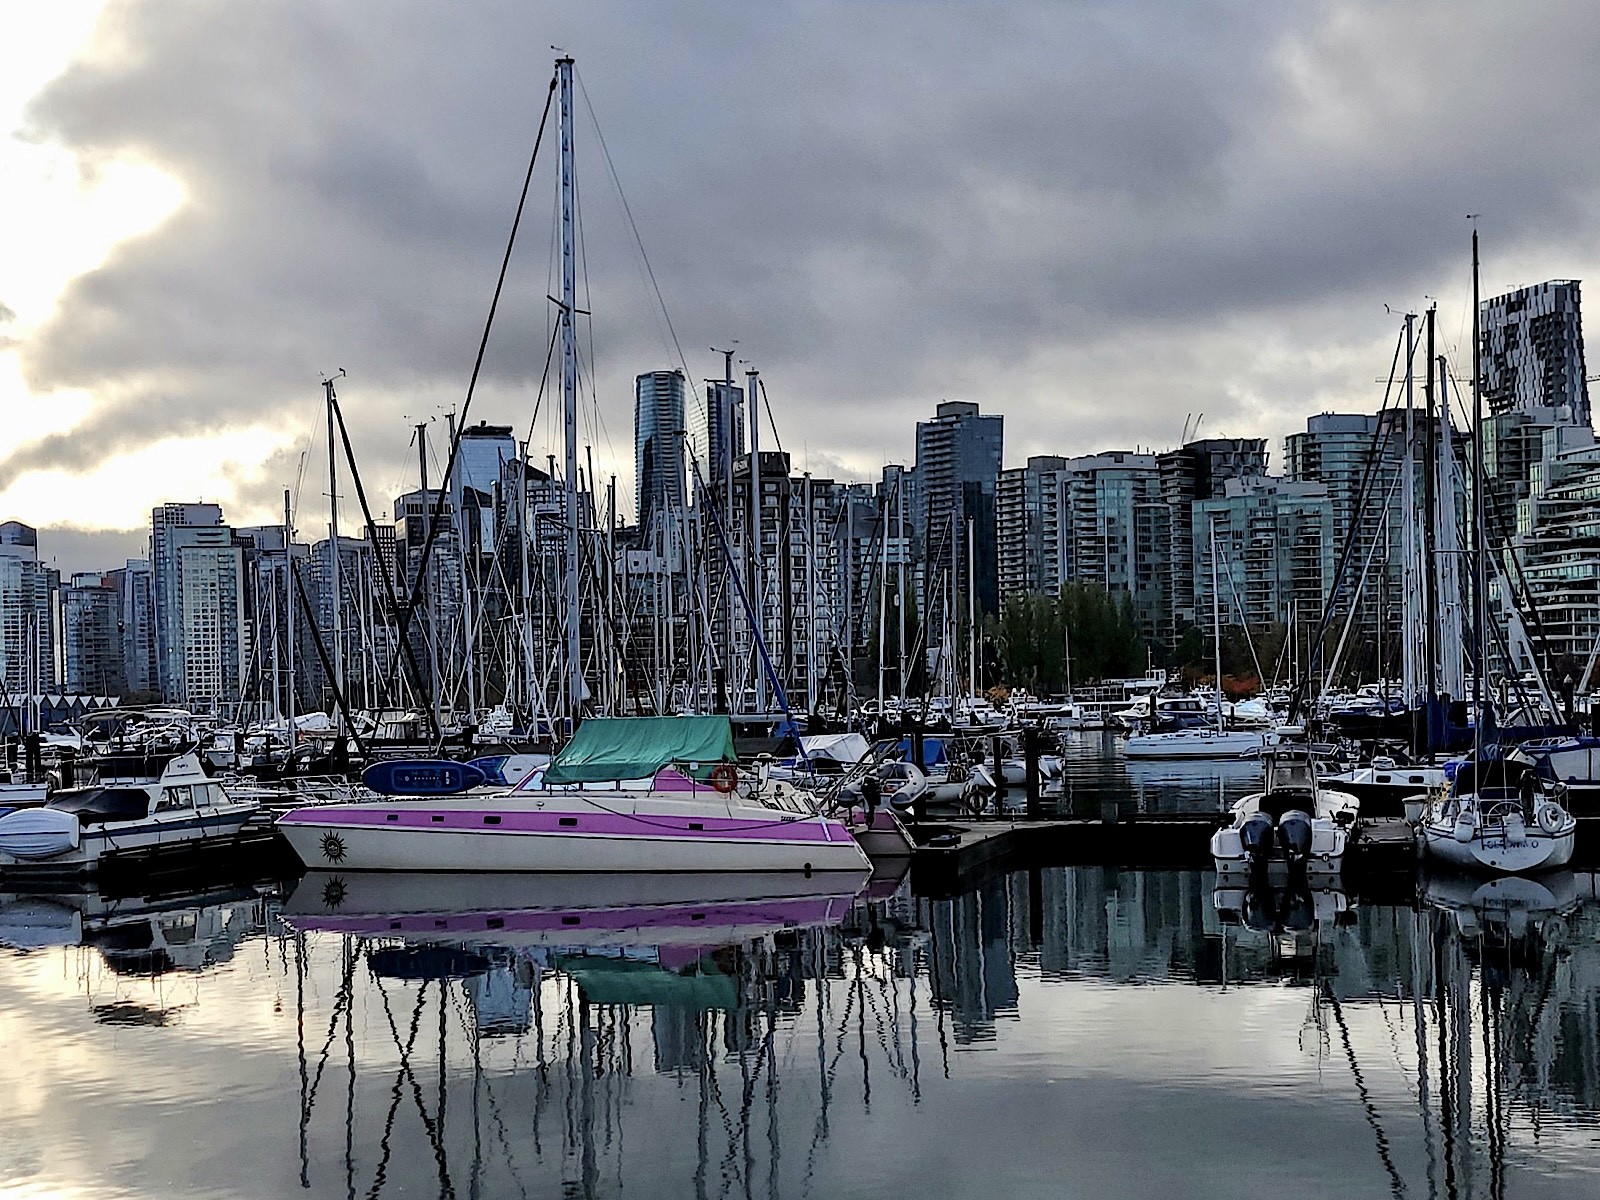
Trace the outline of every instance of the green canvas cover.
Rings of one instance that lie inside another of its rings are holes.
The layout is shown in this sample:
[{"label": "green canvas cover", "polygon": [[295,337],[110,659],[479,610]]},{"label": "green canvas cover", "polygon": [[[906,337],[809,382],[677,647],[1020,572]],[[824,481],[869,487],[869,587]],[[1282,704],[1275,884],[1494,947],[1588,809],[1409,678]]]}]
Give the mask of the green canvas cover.
[{"label": "green canvas cover", "polygon": [[544,778],[549,785],[651,778],[663,765],[676,764],[698,778],[705,779],[716,763],[737,761],[731,725],[725,716],[596,718],[582,722],[575,735],[548,766]]},{"label": "green canvas cover", "polygon": [[621,959],[585,956],[555,960],[560,969],[576,981],[584,999],[596,1004],[731,1010],[738,1006],[738,989],[735,980],[712,969],[680,974],[650,963]]}]

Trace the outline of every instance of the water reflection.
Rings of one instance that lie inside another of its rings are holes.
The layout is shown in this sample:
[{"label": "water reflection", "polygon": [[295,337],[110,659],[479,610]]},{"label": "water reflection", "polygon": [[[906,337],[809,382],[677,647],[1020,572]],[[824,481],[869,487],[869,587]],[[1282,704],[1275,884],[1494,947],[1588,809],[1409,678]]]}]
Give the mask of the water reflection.
[{"label": "water reflection", "polygon": [[1060,783],[1046,799],[1048,805],[1077,816],[1100,816],[1107,806],[1114,806],[1123,814],[1141,813],[1223,811],[1243,795],[1261,789],[1264,777],[1260,759],[1197,761],[1124,759],[1121,750],[1121,736],[1106,730],[1062,733],[1063,776]]},{"label": "water reflection", "polygon": [[[924,900],[887,880],[873,899],[853,895],[865,881],[731,879],[557,880],[310,875],[278,902],[227,893],[114,903],[95,897],[0,897],[0,1024],[18,1051],[0,1066],[0,1087],[49,1078],[53,1087],[16,1106],[0,1186],[180,1194],[515,1195],[862,1196],[909,1184],[930,1197],[1090,1188],[1105,1196],[1245,1194],[1275,1186],[1297,1195],[1567,1196],[1593,1189],[1592,1144],[1600,1122],[1600,922],[1594,876],[1569,873],[1529,882],[1429,878],[1414,909],[1362,904],[1338,892],[1255,895],[1219,888],[1211,873],[1064,868],[1012,873],[950,900]],[[209,1171],[171,1181],[160,1114],[177,1105],[212,1154]],[[118,1134],[113,1147],[70,1118],[85,1105]],[[45,1063],[92,1060],[106,1069],[92,1078]]]}]

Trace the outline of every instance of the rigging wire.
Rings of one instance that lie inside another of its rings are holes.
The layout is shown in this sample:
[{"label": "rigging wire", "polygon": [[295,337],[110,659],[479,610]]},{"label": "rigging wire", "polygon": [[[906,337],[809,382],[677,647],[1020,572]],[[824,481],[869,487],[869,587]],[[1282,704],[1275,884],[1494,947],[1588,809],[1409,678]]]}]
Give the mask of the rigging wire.
[{"label": "rigging wire", "polygon": [[[399,622],[399,638],[403,641],[407,634],[427,577],[426,570],[431,553],[440,531],[449,477],[454,467],[473,398],[486,354],[495,317],[504,287],[539,153],[556,91],[557,77],[553,72],[548,88],[543,111],[525,175],[462,407],[461,418],[452,441],[448,463],[431,516],[428,532],[420,557],[416,578]],[[433,724],[432,710],[429,706],[429,721]]]}]

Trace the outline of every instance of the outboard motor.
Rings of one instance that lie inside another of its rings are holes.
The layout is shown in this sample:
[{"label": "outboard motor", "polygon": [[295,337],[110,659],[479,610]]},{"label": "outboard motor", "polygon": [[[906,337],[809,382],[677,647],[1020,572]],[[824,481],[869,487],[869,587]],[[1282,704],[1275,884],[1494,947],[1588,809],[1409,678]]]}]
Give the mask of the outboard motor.
[{"label": "outboard motor", "polygon": [[1271,854],[1274,841],[1274,822],[1268,814],[1257,811],[1247,819],[1240,828],[1239,835],[1243,851],[1253,866],[1263,868]]},{"label": "outboard motor", "polygon": [[1292,866],[1303,866],[1312,853],[1313,830],[1311,817],[1301,810],[1290,810],[1280,818],[1276,830],[1278,842],[1288,863]]}]

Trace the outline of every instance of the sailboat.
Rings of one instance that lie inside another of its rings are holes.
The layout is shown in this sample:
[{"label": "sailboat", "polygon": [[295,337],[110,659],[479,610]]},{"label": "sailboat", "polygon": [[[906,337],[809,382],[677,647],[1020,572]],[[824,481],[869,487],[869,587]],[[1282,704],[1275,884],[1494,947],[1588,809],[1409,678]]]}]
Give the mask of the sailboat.
[{"label": "sailboat", "polygon": [[1519,753],[1503,754],[1492,744],[1459,767],[1447,790],[1432,801],[1422,817],[1421,834],[1427,855],[1453,867],[1516,874],[1559,868],[1572,860],[1578,821],[1555,799],[1546,793],[1536,767]]},{"label": "sailboat", "polygon": [[[1447,788],[1432,797],[1421,819],[1420,834],[1426,855],[1454,867],[1505,874],[1518,874],[1558,868],[1572,860],[1577,822],[1559,800],[1559,785],[1551,786],[1528,756],[1483,741],[1486,711],[1482,688],[1488,658],[1487,607],[1483,602],[1487,564],[1483,504],[1484,427],[1480,384],[1474,371],[1474,433],[1475,445],[1474,528],[1476,583],[1477,669],[1475,676],[1474,754],[1457,769]],[[1480,345],[1478,290],[1479,264],[1477,229],[1472,234],[1474,346]]]},{"label": "sailboat", "polygon": [[1213,611],[1214,668],[1218,689],[1215,728],[1201,727],[1140,734],[1128,738],[1123,752],[1127,758],[1204,759],[1232,759],[1260,754],[1266,746],[1266,735],[1258,730],[1228,730],[1225,724],[1225,706],[1221,695],[1220,612],[1220,594],[1217,578],[1217,550],[1214,517],[1210,526],[1210,541]]}]

